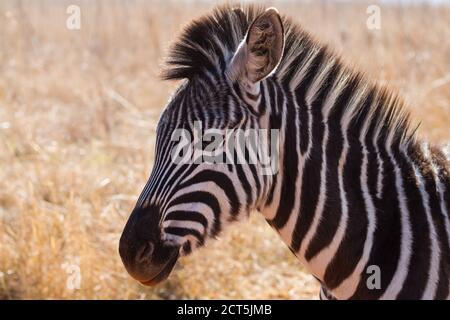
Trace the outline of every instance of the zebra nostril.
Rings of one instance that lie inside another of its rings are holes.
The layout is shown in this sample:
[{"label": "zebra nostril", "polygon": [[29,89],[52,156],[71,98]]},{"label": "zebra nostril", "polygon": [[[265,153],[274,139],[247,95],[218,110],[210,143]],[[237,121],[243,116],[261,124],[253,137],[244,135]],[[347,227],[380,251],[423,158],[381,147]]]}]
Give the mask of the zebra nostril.
[{"label": "zebra nostril", "polygon": [[146,242],[138,251],[136,257],[137,262],[141,263],[144,262],[150,262],[152,257],[152,254],[154,250],[154,245],[150,242]]}]

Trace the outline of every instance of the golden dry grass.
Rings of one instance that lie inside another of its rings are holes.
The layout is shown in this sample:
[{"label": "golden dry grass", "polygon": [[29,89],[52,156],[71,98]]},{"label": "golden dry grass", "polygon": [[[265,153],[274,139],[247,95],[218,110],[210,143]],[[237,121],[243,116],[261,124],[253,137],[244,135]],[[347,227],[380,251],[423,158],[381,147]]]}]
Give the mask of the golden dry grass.
[{"label": "golden dry grass", "polygon": [[[121,264],[117,249],[120,232],[147,178],[152,165],[156,120],[175,84],[161,82],[157,76],[165,48],[184,24],[213,6],[212,2],[195,3],[126,1],[1,1],[0,6],[0,298],[79,298],[86,299],[109,298],[315,298],[319,289],[314,279],[301,271],[300,265],[265,222],[256,215],[249,221],[232,227],[217,241],[189,257],[182,259],[167,282],[156,288],[144,288],[129,278]],[[345,60],[360,66],[371,76],[398,89],[410,103],[414,119],[421,120],[420,134],[437,143],[449,138],[450,108],[450,8],[410,7],[400,8],[382,7],[382,27],[379,32],[366,29],[366,5],[299,4],[273,3],[283,12],[291,15],[319,38],[345,53]],[[82,28],[78,32],[65,29],[66,8],[69,3],[80,4],[82,11]],[[69,275],[64,268],[68,265],[79,265],[81,272],[81,288],[73,291],[66,285]]]}]

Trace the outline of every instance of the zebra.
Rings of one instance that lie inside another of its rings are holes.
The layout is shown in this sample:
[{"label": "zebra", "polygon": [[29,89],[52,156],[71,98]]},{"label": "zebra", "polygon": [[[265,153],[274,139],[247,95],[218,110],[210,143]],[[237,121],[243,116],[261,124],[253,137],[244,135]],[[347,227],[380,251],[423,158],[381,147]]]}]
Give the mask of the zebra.
[{"label": "zebra", "polygon": [[[157,126],[155,162],[151,174],[126,224],[120,239],[119,252],[126,270],[135,279],[145,285],[154,285],[167,278],[179,258],[202,246],[235,221],[245,220],[253,210],[261,213],[301,263],[321,284],[320,299],[450,299],[450,153],[448,147],[433,145],[420,140],[406,110],[406,104],[396,92],[367,78],[362,72],[348,66],[332,49],[316,40],[298,24],[271,7],[223,5],[190,23],[171,47],[162,76],[163,80],[181,80],[180,86],[171,97],[160,118]],[[262,129],[279,131],[278,153],[279,169],[271,174],[261,174],[262,165],[258,163],[174,163],[171,154],[178,143],[171,137],[179,127],[192,133],[196,120],[206,129]],[[370,287],[370,266],[378,267],[380,272],[379,285]]]}]

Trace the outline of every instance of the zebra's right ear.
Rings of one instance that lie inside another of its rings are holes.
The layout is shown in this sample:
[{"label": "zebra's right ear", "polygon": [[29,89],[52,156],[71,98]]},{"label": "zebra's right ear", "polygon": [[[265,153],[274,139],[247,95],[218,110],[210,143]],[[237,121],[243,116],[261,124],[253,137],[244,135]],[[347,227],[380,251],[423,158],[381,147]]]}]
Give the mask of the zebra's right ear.
[{"label": "zebra's right ear", "polygon": [[230,80],[235,81],[239,79],[245,78],[252,83],[256,83],[271,75],[276,69],[282,58],[284,47],[284,30],[282,20],[278,12],[275,8],[268,8],[265,12],[258,16],[252,23],[247,31],[246,37],[240,44],[233,57],[227,70],[227,74]]}]

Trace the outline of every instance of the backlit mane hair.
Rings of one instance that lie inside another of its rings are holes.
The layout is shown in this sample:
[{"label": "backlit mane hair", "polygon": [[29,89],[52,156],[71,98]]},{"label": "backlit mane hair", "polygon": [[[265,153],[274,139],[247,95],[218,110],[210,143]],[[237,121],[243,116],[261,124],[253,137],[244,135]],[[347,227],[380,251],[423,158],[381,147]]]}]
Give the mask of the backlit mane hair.
[{"label": "backlit mane hair", "polygon": [[[301,85],[301,81],[308,72],[313,58],[319,54],[323,55],[321,71],[333,69],[338,73],[338,79],[335,88],[350,85],[354,86],[353,97],[362,101],[370,95],[373,103],[349,103],[345,112],[353,120],[365,111],[375,123],[375,132],[389,142],[405,146],[414,141],[416,128],[411,127],[409,114],[405,109],[405,103],[398,94],[389,88],[377,84],[367,79],[363,72],[355,70],[344,63],[341,58],[328,47],[316,40],[288,17],[283,14],[282,19],[285,32],[285,44],[283,57],[275,73],[270,76],[288,85],[294,90]],[[257,5],[235,6],[223,5],[215,8],[211,13],[194,20],[186,26],[170,49],[162,73],[162,79],[169,80],[191,79],[206,74],[216,77],[225,73],[226,68],[241,41],[243,40],[252,21],[265,11],[265,7]]]}]

